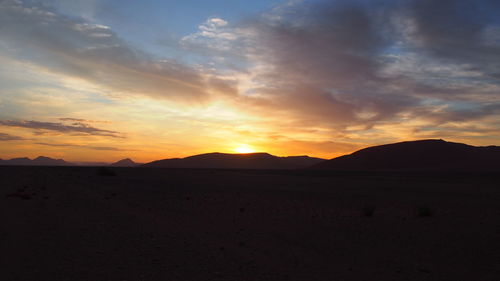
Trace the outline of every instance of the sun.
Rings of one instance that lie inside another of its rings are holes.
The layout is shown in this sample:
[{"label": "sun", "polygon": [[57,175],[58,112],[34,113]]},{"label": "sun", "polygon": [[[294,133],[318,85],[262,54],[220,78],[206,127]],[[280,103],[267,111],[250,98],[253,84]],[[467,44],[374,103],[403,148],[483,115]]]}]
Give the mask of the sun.
[{"label": "sun", "polygon": [[233,149],[233,150],[238,153],[251,153],[255,152],[255,150],[247,146],[240,146]]}]

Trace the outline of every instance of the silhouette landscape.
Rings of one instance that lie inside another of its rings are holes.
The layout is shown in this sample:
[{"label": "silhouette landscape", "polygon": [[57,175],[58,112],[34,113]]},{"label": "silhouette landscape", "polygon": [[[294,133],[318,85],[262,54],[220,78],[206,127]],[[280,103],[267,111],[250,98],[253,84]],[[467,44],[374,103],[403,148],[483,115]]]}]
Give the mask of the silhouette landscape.
[{"label": "silhouette landscape", "polygon": [[[460,143],[448,142],[441,139],[431,139],[427,140],[409,141],[364,148],[349,155],[345,155],[328,160],[306,156],[294,156],[280,157],[265,153],[240,153],[236,154],[222,153],[209,153],[180,158],[158,160],[143,164],[134,162],[129,157],[110,164],[104,163],[97,163],[92,166],[131,167],[178,168],[197,169],[274,169],[278,170],[291,169],[329,170],[344,171],[471,171],[496,172],[500,171],[500,146],[490,146],[478,147]],[[92,165],[92,162],[83,164],[66,162],[65,160],[40,156],[32,160],[26,157],[7,160],[0,160],[0,165],[43,166],[85,166]]]},{"label": "silhouette landscape", "polygon": [[265,153],[234,154],[210,153],[183,158],[159,160],[142,165],[126,159],[99,167],[75,166],[63,160],[40,157],[32,160],[21,158],[3,161],[0,178],[3,195],[0,199],[3,254],[10,266],[0,274],[6,280],[64,280],[70,276],[72,280],[201,280],[321,280],[332,278],[347,280],[360,280],[374,274],[381,280],[389,277],[440,280],[445,272],[448,280],[473,279],[479,271],[492,278],[498,274],[496,255],[500,250],[500,245],[497,241],[500,191],[498,187],[500,176],[498,146],[478,147],[438,140],[420,140],[369,147],[347,155],[328,160],[304,156],[278,157]]},{"label": "silhouette landscape", "polygon": [[354,281],[371,280],[500,281],[500,0],[192,0],[188,1],[36,0],[0,0],[0,281]]}]

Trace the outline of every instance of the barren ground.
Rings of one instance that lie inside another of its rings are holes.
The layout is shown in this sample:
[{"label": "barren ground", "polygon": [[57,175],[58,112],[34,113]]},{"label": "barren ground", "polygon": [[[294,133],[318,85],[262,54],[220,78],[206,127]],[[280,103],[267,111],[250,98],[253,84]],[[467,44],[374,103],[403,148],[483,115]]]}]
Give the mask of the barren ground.
[{"label": "barren ground", "polygon": [[500,280],[500,174],[364,173],[339,173],[275,171],[186,170],[143,168],[114,168],[115,176],[99,175],[99,168],[59,167],[0,167],[0,280],[136,281],[187,280],[357,280]]}]

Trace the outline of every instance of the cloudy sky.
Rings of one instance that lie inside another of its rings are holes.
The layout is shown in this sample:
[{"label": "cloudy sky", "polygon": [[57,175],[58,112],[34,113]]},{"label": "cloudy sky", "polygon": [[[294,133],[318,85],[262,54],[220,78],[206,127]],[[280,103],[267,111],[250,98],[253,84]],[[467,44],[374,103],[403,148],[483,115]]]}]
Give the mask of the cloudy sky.
[{"label": "cloudy sky", "polygon": [[407,140],[437,138],[477,145],[500,145],[500,2],[483,0],[330,0],[250,1],[244,0],[178,1],[148,0],[134,1],[98,0],[0,0],[0,158],[48,156],[73,161],[115,161],[125,157],[144,162],[163,158],[180,157],[207,152],[264,151],[277,155],[307,155],[331,158],[371,145]]}]

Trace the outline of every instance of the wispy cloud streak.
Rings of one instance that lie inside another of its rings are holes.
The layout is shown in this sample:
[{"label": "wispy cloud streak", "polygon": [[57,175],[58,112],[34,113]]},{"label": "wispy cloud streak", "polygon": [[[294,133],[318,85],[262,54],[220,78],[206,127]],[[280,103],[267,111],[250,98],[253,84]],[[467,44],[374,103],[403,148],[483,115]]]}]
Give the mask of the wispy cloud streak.
[{"label": "wispy cloud streak", "polygon": [[56,147],[67,147],[82,148],[95,150],[104,151],[131,151],[133,150],[126,149],[122,149],[114,147],[99,146],[79,145],[75,144],[59,143],[51,143],[37,142],[34,144],[40,145]]},{"label": "wispy cloud streak", "polygon": [[0,133],[0,141],[10,141],[27,140],[25,138],[8,134],[4,133]]},{"label": "wispy cloud streak", "polygon": [[83,123],[78,123],[75,125],[68,125],[61,123],[48,122],[32,121],[34,120],[29,121],[23,120],[24,121],[8,120],[0,120],[0,125],[5,126],[25,128],[39,130],[53,131],[67,134],[76,133],[85,135],[104,136],[106,137],[121,138],[125,137],[121,133],[114,131],[101,129],[90,126]]}]

